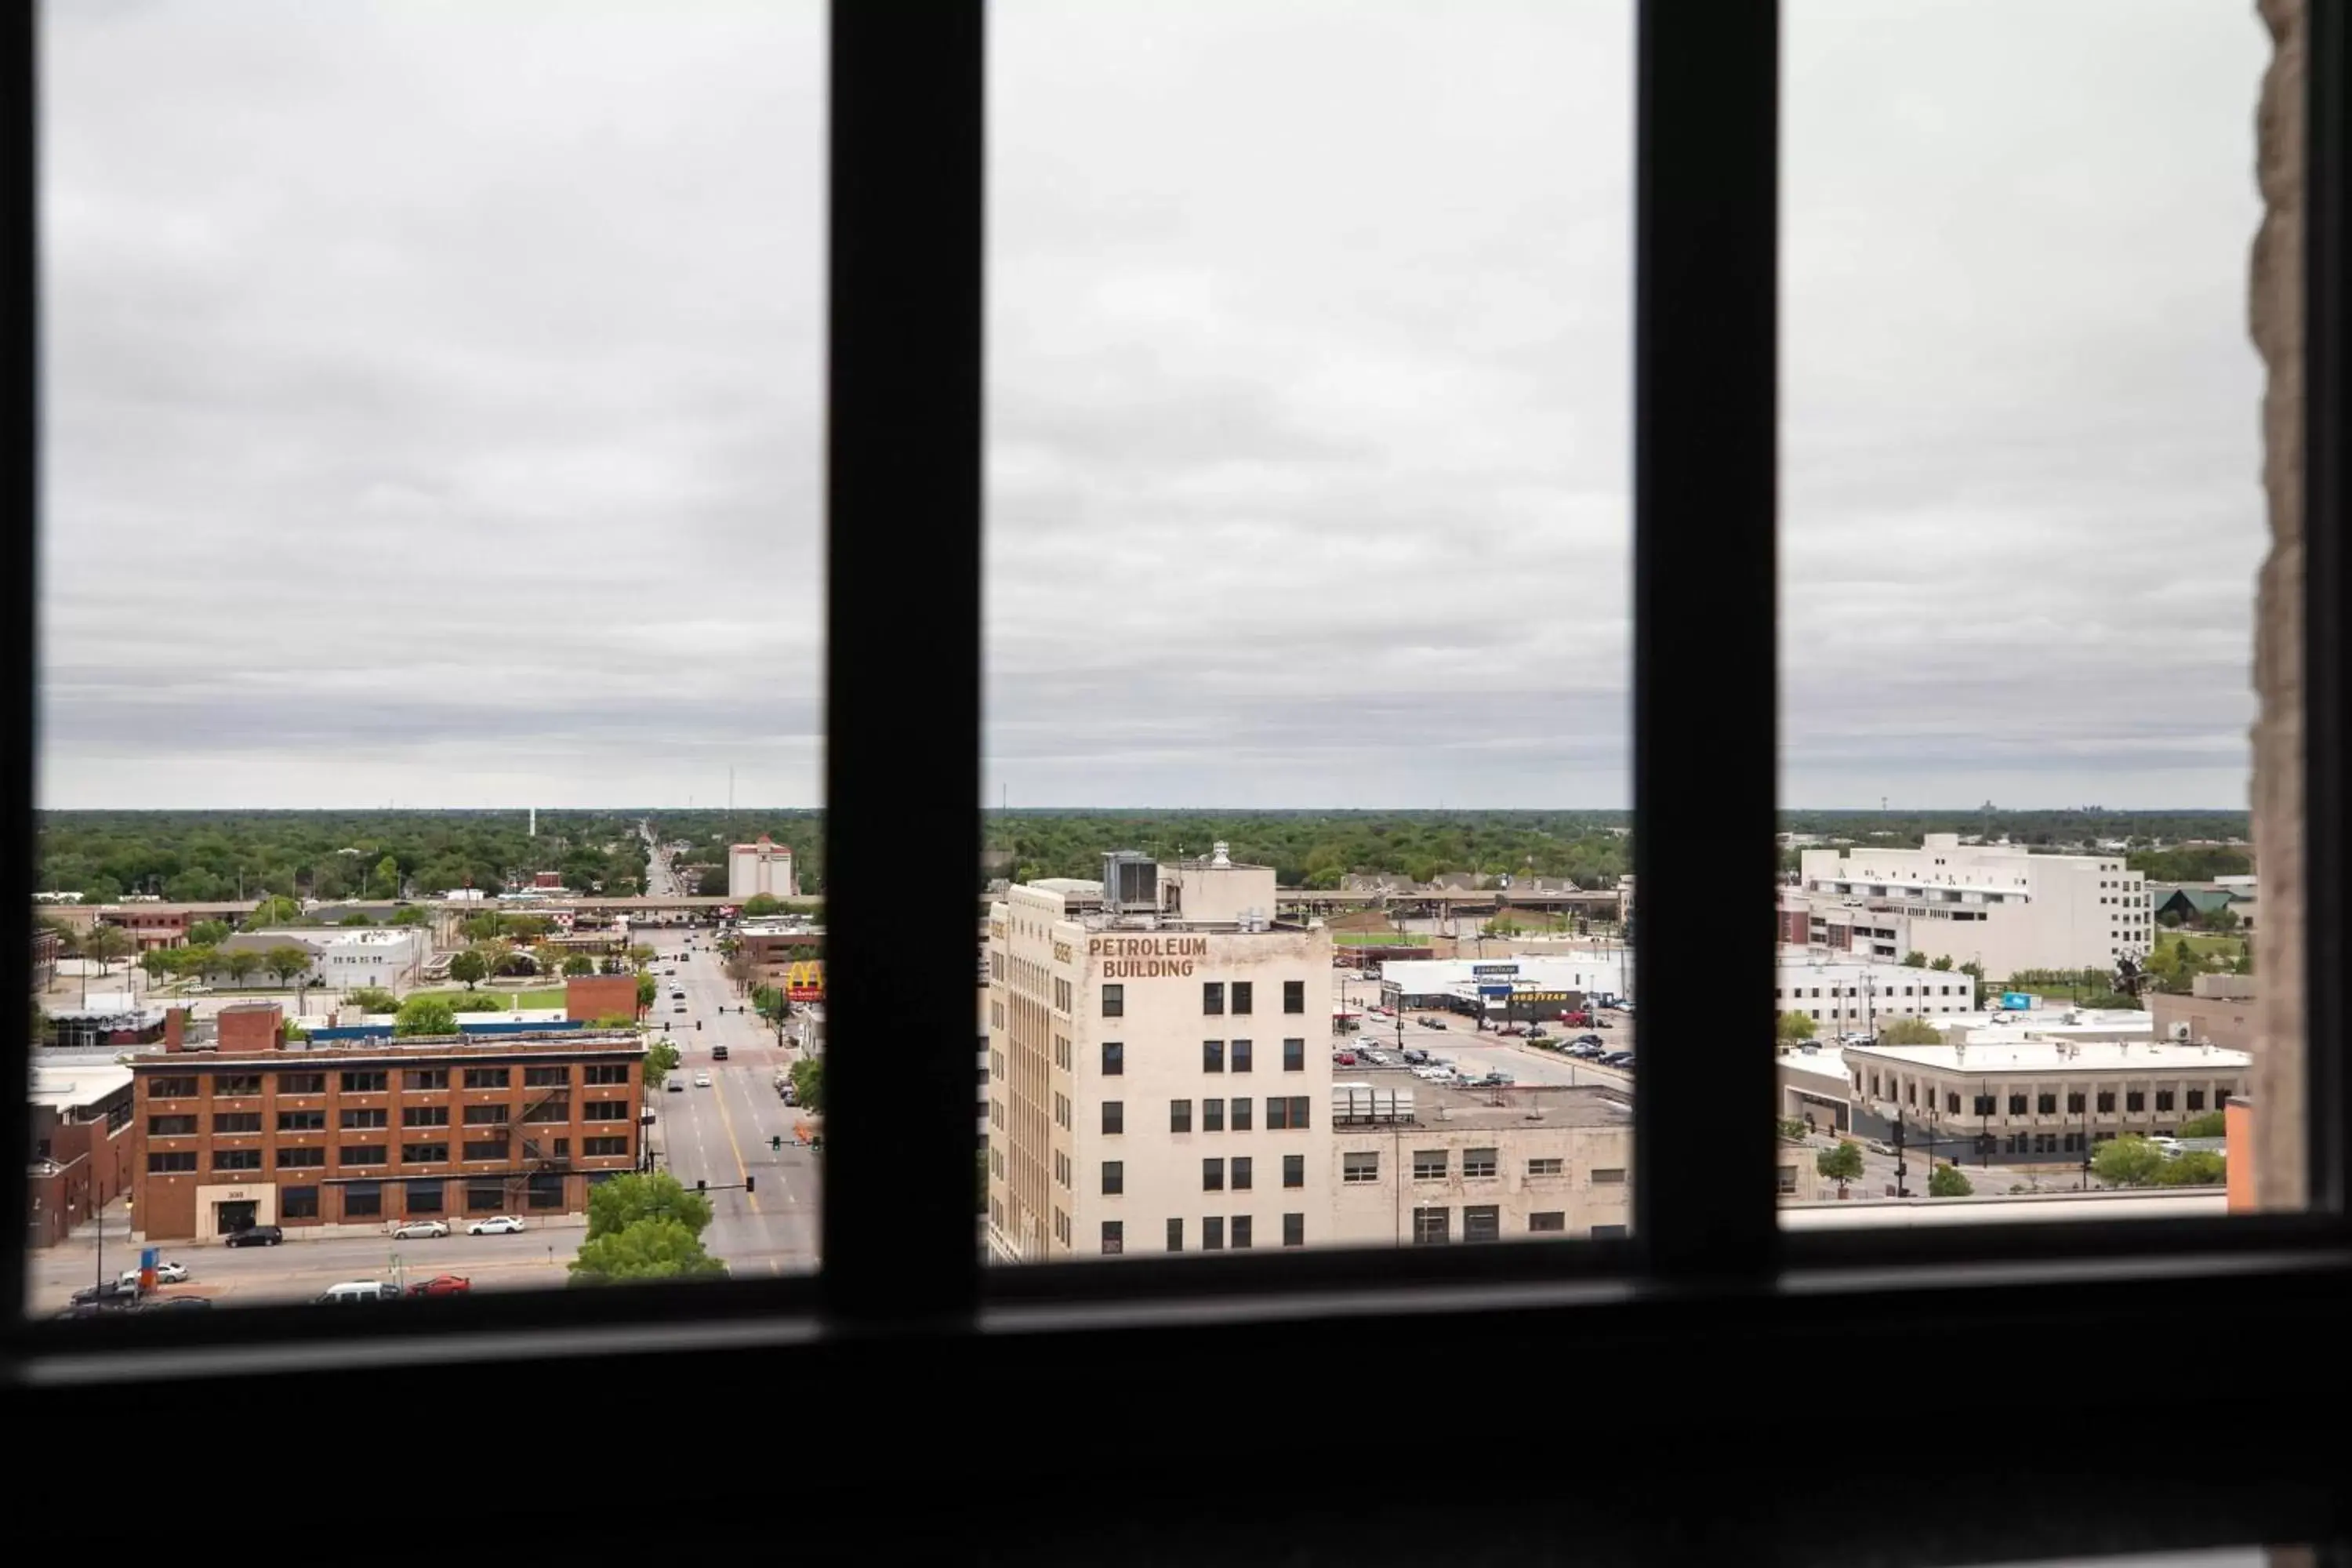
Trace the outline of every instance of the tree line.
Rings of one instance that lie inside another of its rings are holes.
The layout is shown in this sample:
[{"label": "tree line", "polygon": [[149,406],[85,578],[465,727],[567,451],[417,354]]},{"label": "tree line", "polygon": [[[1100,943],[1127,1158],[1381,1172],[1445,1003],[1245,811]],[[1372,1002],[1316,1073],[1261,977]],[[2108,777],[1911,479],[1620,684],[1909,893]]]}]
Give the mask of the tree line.
[{"label": "tree line", "polygon": [[437,897],[448,889],[470,887],[494,893],[509,882],[552,870],[575,889],[618,896],[643,890],[646,854],[634,813],[541,811],[537,837],[530,836],[527,814],[516,811],[240,812],[47,811],[38,816],[37,891],[79,892],[87,902],[112,902],[130,895],[152,895],[173,902],[204,902],[278,896],[325,900]]}]

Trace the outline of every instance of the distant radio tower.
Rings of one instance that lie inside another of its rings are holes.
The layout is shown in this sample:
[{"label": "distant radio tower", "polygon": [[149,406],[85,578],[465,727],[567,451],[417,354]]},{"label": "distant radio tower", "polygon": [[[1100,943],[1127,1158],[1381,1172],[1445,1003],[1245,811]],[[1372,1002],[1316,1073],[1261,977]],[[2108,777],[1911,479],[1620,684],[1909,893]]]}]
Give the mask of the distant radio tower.
[{"label": "distant radio tower", "polygon": [[530,809],[529,828],[529,837],[535,838],[536,835],[536,815],[535,806]]}]

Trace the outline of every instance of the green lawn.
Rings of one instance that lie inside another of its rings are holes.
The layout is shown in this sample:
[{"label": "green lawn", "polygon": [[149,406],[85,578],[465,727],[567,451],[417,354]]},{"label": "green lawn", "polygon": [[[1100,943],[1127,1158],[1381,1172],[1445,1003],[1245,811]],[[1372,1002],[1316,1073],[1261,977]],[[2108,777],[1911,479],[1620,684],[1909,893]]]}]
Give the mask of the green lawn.
[{"label": "green lawn", "polygon": [[2232,959],[2238,955],[2241,942],[2246,940],[2243,936],[2202,933],[2186,931],[2174,931],[2158,930],[2156,941],[2167,950],[2172,949],[2177,942],[2186,939],[2192,952],[2200,956],[2218,955]]},{"label": "green lawn", "polygon": [[1337,931],[1332,934],[1337,945],[1425,945],[1430,939],[1402,932],[1362,932]]},{"label": "green lawn", "polygon": [[[486,984],[477,988],[477,994],[494,996],[504,1008],[528,1010],[560,1008],[565,1005],[565,994],[562,987],[509,991]],[[417,994],[461,995],[465,994],[464,986],[442,986]]]}]

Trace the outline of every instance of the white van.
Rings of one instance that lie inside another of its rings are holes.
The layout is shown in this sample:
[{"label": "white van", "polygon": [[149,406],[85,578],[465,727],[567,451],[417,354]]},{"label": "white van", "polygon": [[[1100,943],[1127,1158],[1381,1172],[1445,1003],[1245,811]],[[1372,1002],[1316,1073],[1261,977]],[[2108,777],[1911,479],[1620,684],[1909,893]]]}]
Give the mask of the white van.
[{"label": "white van", "polygon": [[373,1280],[340,1282],[331,1287],[315,1300],[318,1304],[349,1304],[370,1303],[398,1299],[398,1288],[389,1283]]}]

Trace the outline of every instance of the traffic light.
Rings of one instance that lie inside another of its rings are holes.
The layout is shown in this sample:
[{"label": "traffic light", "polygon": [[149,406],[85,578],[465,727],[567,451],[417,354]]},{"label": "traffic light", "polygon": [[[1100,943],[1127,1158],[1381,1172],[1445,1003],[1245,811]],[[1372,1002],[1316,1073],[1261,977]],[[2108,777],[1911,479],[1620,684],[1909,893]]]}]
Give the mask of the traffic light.
[{"label": "traffic light", "polygon": [[780,1152],[782,1141],[781,1134],[772,1135],[771,1142],[772,1150]]},{"label": "traffic light", "polygon": [[707,1180],[703,1178],[698,1178],[696,1185],[698,1193],[704,1192],[707,1188]]},{"label": "traffic light", "polygon": [[745,1177],[744,1190],[748,1195],[754,1192],[756,1179],[753,1175],[747,1173]]}]

